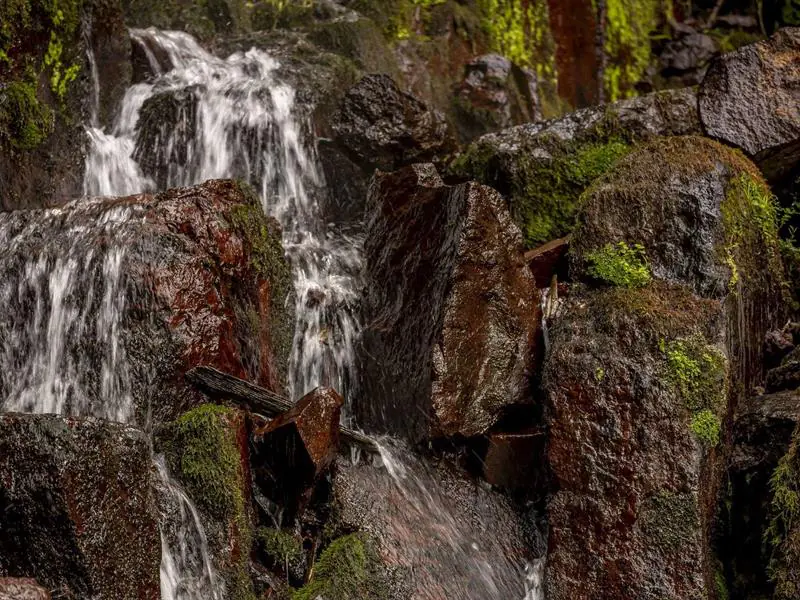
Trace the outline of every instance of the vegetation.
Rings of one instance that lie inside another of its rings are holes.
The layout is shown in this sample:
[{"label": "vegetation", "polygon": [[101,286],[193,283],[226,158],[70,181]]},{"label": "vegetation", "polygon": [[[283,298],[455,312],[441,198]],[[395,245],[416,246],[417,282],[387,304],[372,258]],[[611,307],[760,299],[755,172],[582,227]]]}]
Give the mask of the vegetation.
[{"label": "vegetation", "polygon": [[256,537],[260,546],[270,561],[277,566],[281,566],[288,574],[289,564],[303,557],[303,549],[301,544],[297,538],[289,532],[283,530],[263,527],[258,529],[256,533]]},{"label": "vegetation", "polygon": [[800,559],[800,428],[794,434],[789,450],[780,461],[770,480],[770,488],[772,495],[769,526],[765,532],[765,542],[771,551],[771,557],[768,570],[771,579],[775,585],[774,599],[779,600],[788,600],[797,598],[800,593],[800,577],[795,569]]},{"label": "vegetation", "polygon": [[51,132],[53,128],[53,114],[49,107],[37,99],[36,94],[35,84],[27,81],[14,81],[0,89],[0,139],[19,150],[27,150],[37,147]]},{"label": "vegetation", "polygon": [[606,26],[604,42],[604,49],[609,61],[604,73],[604,84],[607,100],[614,101],[635,94],[634,86],[642,77],[651,60],[651,35],[658,25],[661,14],[661,0],[606,0]]},{"label": "vegetation", "polygon": [[644,247],[639,244],[635,244],[630,248],[626,242],[621,241],[615,245],[609,244],[598,250],[589,253],[585,256],[588,263],[588,274],[598,280],[613,285],[631,288],[645,286],[651,281],[651,275]]}]

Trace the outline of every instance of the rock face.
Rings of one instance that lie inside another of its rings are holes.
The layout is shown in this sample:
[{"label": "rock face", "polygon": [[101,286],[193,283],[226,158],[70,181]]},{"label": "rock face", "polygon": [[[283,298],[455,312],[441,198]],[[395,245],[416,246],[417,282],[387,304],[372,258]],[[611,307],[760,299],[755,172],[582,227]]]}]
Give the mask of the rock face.
[{"label": "rock face", "polygon": [[740,395],[762,375],[750,365],[761,363],[742,349],[748,339],[762,339],[778,317],[779,286],[782,276],[772,207],[762,201],[770,192],[750,162],[731,150],[708,140],[690,137],[653,141],[630,154],[587,190],[571,245],[573,277],[591,280],[597,287],[576,288],[550,329],[550,347],[542,383],[548,395],[549,462],[557,490],[549,505],[549,549],[545,589],[549,600],[653,597],[673,599],[706,598],[715,593],[715,559],[708,536],[720,487],[723,426],[736,407],[747,403]]},{"label": "rock face", "polygon": [[695,134],[700,130],[694,92],[688,89],[653,94],[605,106],[583,109],[557,120],[518,126],[479,138],[451,165],[451,174],[468,179],[475,179],[498,190],[507,198],[513,218],[522,231],[527,247],[532,248],[568,234],[572,230],[578,198],[592,181],[612,167],[618,159],[629,152],[631,144],[654,136]]},{"label": "rock face", "polygon": [[265,426],[254,431],[255,441],[254,463],[258,465],[255,474],[256,479],[270,498],[285,509],[290,520],[302,509],[310,498],[316,483],[331,465],[336,457],[339,443],[339,422],[343,399],[331,388],[317,388],[298,401],[293,408],[269,422]]},{"label": "rock face", "polygon": [[523,262],[520,236],[505,208],[502,198],[489,188],[472,183],[452,187],[444,185],[432,165],[416,165],[391,174],[377,173],[371,187],[369,221],[365,249],[366,267],[365,328],[358,357],[361,386],[355,408],[358,422],[368,430],[394,433],[418,443],[428,436],[469,436],[484,433],[512,406],[531,402],[530,380],[536,360],[539,319],[538,296],[532,276]]},{"label": "rock face", "polygon": [[713,62],[702,84],[699,95],[700,118],[707,135],[742,149],[758,163],[768,178],[780,177],[797,166],[800,149],[800,73],[797,66],[800,55],[800,28],[787,28],[779,31],[767,40],[741,48],[735,52],[723,55]]},{"label": "rock face", "polygon": [[[11,250],[0,263],[9,310],[0,315],[0,331],[19,342],[0,351],[4,365],[27,364],[28,369],[15,371],[15,377],[0,377],[0,389],[4,410],[55,412],[100,416],[116,421],[160,422],[171,419],[199,401],[201,396],[184,381],[183,374],[194,365],[208,364],[276,390],[282,389],[292,336],[291,276],[283,255],[277,224],[266,218],[249,188],[221,180],[159,194],[84,201],[62,209],[8,213],[0,219],[0,239]],[[46,268],[43,276],[31,266],[40,264],[63,274],[63,286],[51,289]],[[75,375],[63,387],[47,374],[52,360],[60,370]],[[24,307],[25,298],[42,297],[36,319]],[[58,319],[65,313],[76,314],[75,319]],[[82,265],[82,278],[77,276],[78,265]]]},{"label": "rock face", "polygon": [[50,600],[51,596],[49,592],[37,584],[35,580],[31,579],[17,578],[0,578],[0,600]]},{"label": "rock face", "polygon": [[430,109],[417,98],[401,91],[388,75],[367,75],[346,93],[334,118],[333,130],[337,141],[353,156],[354,160],[370,171],[375,168],[392,170],[404,165],[430,160],[446,151],[448,143],[447,126],[442,115]]},{"label": "rock face", "polygon": [[140,600],[160,598],[159,578],[160,548],[156,507],[152,490],[152,467],[148,438],[144,433],[125,426],[90,420],[67,419],[53,416],[4,414],[0,416],[0,506],[3,516],[0,526],[0,575],[35,578],[61,597]]},{"label": "rock face", "polygon": [[530,70],[519,67],[506,58],[496,54],[490,54],[477,57],[467,64],[464,70],[464,78],[457,92],[455,102],[457,119],[456,124],[460,140],[466,142],[486,133],[506,128],[515,124],[540,120],[541,116],[539,104],[536,75]]}]

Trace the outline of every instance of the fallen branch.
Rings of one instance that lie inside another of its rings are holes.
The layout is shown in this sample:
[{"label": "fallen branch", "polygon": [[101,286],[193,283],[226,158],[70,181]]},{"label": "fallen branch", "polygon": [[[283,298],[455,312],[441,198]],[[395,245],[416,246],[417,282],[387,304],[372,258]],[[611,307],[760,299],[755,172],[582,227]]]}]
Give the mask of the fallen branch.
[{"label": "fallen branch", "polygon": [[[267,417],[274,417],[290,409],[293,405],[288,399],[247,381],[206,366],[199,366],[190,370],[186,375],[187,380],[212,397],[221,397],[243,405],[252,412],[261,414]],[[340,435],[346,443],[353,444],[372,452],[378,452],[377,446],[371,438],[360,432],[340,426]]]}]

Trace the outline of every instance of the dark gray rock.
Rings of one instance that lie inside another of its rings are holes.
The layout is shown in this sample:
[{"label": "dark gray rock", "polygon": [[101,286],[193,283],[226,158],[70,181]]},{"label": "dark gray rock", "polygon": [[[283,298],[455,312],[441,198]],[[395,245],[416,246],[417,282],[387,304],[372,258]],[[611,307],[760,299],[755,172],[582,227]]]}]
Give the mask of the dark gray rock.
[{"label": "dark gray rock", "polygon": [[447,125],[442,115],[430,109],[415,97],[402,91],[388,75],[373,74],[365,76],[344,95],[338,112],[334,116],[333,129],[336,141],[364,168],[370,170],[377,168],[392,170],[412,163],[429,161],[446,152],[449,144]]},{"label": "dark gray rock", "polygon": [[667,42],[659,57],[662,73],[666,77],[680,77],[681,82],[685,85],[698,85],[705,74],[709,62],[718,52],[717,46],[712,37],[705,34],[695,32]]},{"label": "dark gray rock", "polygon": [[773,392],[796,389],[800,387],[800,348],[795,348],[783,358],[780,365],[768,371],[766,379],[766,391]]},{"label": "dark gray rock", "polygon": [[699,94],[699,111],[704,130],[710,136],[742,149],[757,162],[768,178],[779,178],[797,167],[800,154],[800,78],[797,67],[800,56],[800,28],[787,28],[779,31],[767,40],[743,47],[733,53],[725,54],[713,61],[701,86]]},{"label": "dark gray rock", "polygon": [[58,591],[58,597],[128,600],[156,599],[160,597],[159,579],[160,547],[157,509],[152,495],[153,471],[148,437],[142,432],[123,425],[53,416],[0,414],[0,511],[4,515],[0,526],[0,575],[35,578],[50,589]]},{"label": "dark gray rock", "polygon": [[539,318],[538,293],[532,275],[523,261],[521,238],[498,193],[475,182],[451,187],[444,184],[432,165],[415,165],[390,174],[377,173],[370,189],[367,236],[365,244],[365,327],[357,357],[361,382],[355,408],[359,424],[370,431],[391,432],[417,443],[431,436],[470,436],[486,432],[511,406],[532,403],[530,384],[538,353]]}]

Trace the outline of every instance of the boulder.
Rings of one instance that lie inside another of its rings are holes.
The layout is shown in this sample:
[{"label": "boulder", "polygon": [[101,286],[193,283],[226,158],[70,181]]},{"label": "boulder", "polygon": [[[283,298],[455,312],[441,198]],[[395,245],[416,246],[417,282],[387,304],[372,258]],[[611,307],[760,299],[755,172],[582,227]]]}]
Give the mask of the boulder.
[{"label": "boulder", "polygon": [[16,339],[18,343],[0,349],[3,365],[25,365],[12,378],[0,376],[0,393],[4,410],[90,415],[123,422],[157,423],[174,418],[203,399],[200,393],[184,381],[184,373],[197,364],[206,364],[277,391],[283,390],[293,330],[291,270],[284,258],[277,224],[265,215],[251,190],[234,182],[221,180],[157,194],[81,201],[60,209],[0,214],[0,238],[7,251],[0,261],[0,295],[9,308],[0,315],[0,331],[5,339]]},{"label": "boulder", "polygon": [[310,498],[316,484],[336,458],[339,444],[339,422],[343,399],[333,389],[320,387],[303,396],[291,409],[254,431],[254,455],[253,459],[255,479],[268,497],[284,509],[289,521],[300,512]]},{"label": "boulder", "polygon": [[707,135],[743,150],[759,165],[769,179],[778,179],[797,167],[800,154],[800,72],[796,66],[800,57],[800,28],[787,28],[778,31],[769,39],[743,47],[734,52],[722,55],[713,61],[699,91],[699,109],[701,122]]},{"label": "boulder", "polygon": [[332,128],[337,142],[364,168],[370,171],[375,168],[393,170],[412,163],[428,161],[447,152],[449,142],[447,126],[443,116],[413,96],[402,91],[388,75],[375,74],[365,76],[345,94],[338,111],[333,117],[334,121]]},{"label": "boulder", "polygon": [[676,39],[671,40],[666,43],[659,56],[659,62],[662,70],[660,75],[669,79],[675,79],[685,86],[698,85],[702,80],[706,72],[709,62],[718,52],[718,48],[712,37],[702,33],[693,32]]},{"label": "boulder", "polygon": [[520,67],[505,57],[497,54],[478,56],[465,66],[463,80],[456,91],[455,102],[456,126],[461,142],[467,142],[483,134],[502,129],[518,124],[540,120],[541,114],[539,104],[536,75],[528,69]]},{"label": "boulder", "polygon": [[27,578],[0,578],[0,600],[50,600],[51,596],[49,592],[37,584],[35,580]]},{"label": "boulder", "polygon": [[159,578],[160,548],[157,509],[152,491],[153,473],[148,436],[137,429],[90,419],[86,420],[39,415],[3,414],[0,418],[0,509],[4,517],[0,526],[0,576],[33,577],[61,597],[140,600],[160,598]]},{"label": "boulder", "polygon": [[357,422],[368,431],[393,433],[418,443],[430,436],[471,436],[485,433],[510,407],[532,403],[530,382],[538,355],[539,318],[538,295],[533,278],[523,260],[521,238],[497,192],[475,183],[447,187],[432,165],[415,165],[390,174],[377,173],[371,186],[365,252],[365,327],[356,356],[361,380],[354,406]]},{"label": "boulder", "polygon": [[708,533],[714,521],[723,470],[725,427],[736,409],[749,403],[744,391],[761,381],[761,346],[747,340],[762,340],[780,317],[782,270],[769,190],[752,164],[735,151],[703,138],[683,137],[652,141],[635,150],[585,192],[570,250],[573,278],[588,282],[575,287],[549,326],[550,344],[542,385],[547,395],[548,457],[556,491],[548,506],[549,541],[545,591],[548,600],[657,597],[666,599],[707,598],[716,593],[716,560]]},{"label": "boulder", "polygon": [[657,136],[694,134],[700,132],[695,93],[689,89],[656,93],[600,107],[586,108],[556,120],[522,125],[481,137],[470,145],[450,166],[450,175],[465,179],[473,179],[497,189],[508,201],[512,216],[524,235],[527,248],[533,248],[572,232],[579,197],[590,184],[630,151],[632,144]]}]

